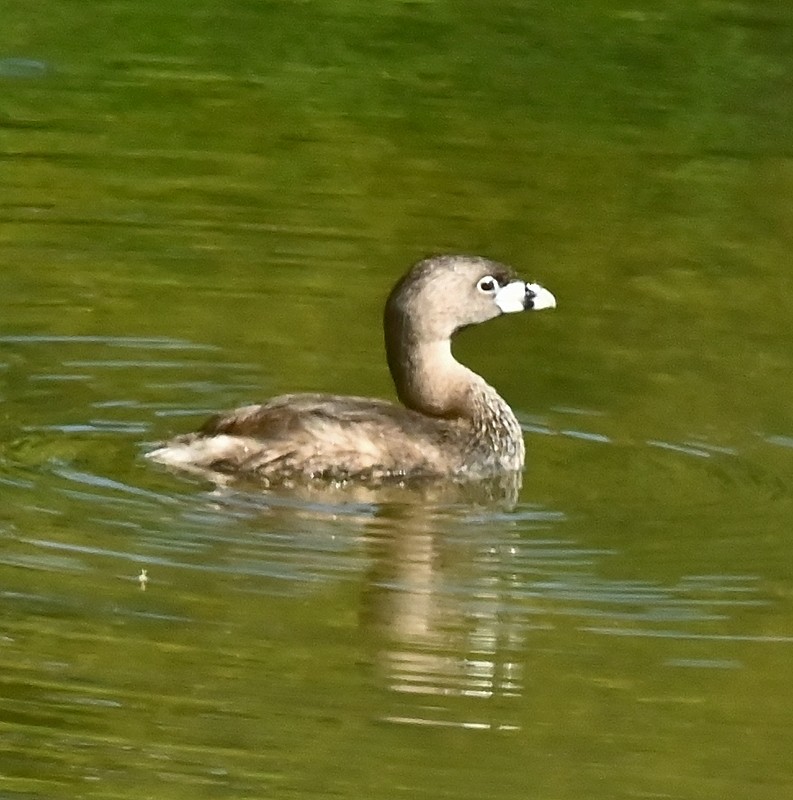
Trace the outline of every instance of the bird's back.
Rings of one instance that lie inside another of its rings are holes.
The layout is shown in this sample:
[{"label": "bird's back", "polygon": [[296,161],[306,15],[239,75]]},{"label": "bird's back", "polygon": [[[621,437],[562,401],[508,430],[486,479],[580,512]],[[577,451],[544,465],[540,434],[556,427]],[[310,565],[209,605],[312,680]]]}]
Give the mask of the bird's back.
[{"label": "bird's back", "polygon": [[350,396],[318,394],[293,394],[276,397],[261,405],[251,405],[211,417],[198,432],[179,437],[150,454],[151,458],[167,465],[219,472],[255,474],[269,483],[281,483],[309,479],[382,481],[390,478],[453,473],[461,468],[464,454],[458,444],[462,437],[461,421],[429,417],[383,400]]}]

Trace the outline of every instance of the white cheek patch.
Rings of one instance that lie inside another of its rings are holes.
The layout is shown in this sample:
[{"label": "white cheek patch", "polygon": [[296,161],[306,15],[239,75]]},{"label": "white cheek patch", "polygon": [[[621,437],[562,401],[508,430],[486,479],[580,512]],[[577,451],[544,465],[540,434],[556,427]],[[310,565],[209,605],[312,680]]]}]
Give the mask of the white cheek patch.
[{"label": "white cheek patch", "polygon": [[539,284],[528,284],[526,288],[534,296],[529,302],[528,307],[533,310],[542,310],[556,307],[556,300],[553,294]]},{"label": "white cheek patch", "polygon": [[504,286],[499,288],[494,297],[495,303],[503,313],[515,313],[525,311],[526,294],[527,286],[523,281],[513,281]]}]

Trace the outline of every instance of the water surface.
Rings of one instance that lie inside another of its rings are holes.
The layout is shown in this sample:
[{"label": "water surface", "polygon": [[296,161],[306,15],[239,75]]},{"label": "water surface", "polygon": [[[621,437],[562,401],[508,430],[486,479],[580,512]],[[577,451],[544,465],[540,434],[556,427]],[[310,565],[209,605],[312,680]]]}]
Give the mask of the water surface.
[{"label": "water surface", "polygon": [[[120,3],[6,4],[0,43],[0,254],[3,282],[0,298],[0,590],[4,611],[0,643],[3,796],[16,798],[139,797],[774,798],[790,794],[793,633],[791,309],[791,12],[777,3],[591,4],[565,9],[546,2],[393,3],[374,9],[332,0],[302,3]],[[506,318],[462,335],[455,352],[503,391],[524,424],[530,461],[514,506],[435,495],[299,497],[212,486],[156,468],[140,457],[148,444],[197,425],[208,412],[296,389],[392,396],[378,330],[383,297],[410,261],[436,251],[471,251],[509,262],[556,293],[555,313]]]}]

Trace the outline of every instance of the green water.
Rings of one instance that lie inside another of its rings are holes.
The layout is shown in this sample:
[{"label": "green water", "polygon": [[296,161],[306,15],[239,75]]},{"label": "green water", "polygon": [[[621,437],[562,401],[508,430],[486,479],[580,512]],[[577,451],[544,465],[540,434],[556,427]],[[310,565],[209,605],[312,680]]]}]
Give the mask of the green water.
[{"label": "green water", "polygon": [[[488,2],[134,2],[28,3],[9,0],[0,31],[0,493],[0,794],[5,798],[539,798],[782,798],[792,793],[793,629],[793,356],[791,352],[793,204],[793,9],[775,2],[612,3]],[[509,262],[557,294],[556,312],[503,319],[462,335],[455,353],[500,389],[525,426],[529,461],[519,502],[508,510],[431,498],[338,496],[318,503],[239,488],[225,492],[157,469],[140,458],[146,444],[196,426],[207,413],[295,389],[393,396],[379,341],[381,304],[391,284],[414,259],[437,251],[474,252]]]}]

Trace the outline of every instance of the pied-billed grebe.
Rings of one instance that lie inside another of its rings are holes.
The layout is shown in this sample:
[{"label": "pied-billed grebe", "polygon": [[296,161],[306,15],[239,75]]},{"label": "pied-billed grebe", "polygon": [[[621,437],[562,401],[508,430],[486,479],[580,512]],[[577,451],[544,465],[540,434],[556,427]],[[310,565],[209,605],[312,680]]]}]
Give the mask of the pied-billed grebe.
[{"label": "pied-billed grebe", "polygon": [[506,265],[477,256],[450,255],[428,258],[415,264],[390,292],[383,314],[387,362],[402,406],[378,399],[321,394],[297,394],[278,396],[262,405],[252,405],[210,418],[198,432],[177,437],[148,454],[153,460],[188,471],[256,476],[270,486],[313,480],[383,482],[423,476],[445,476],[456,479],[480,479],[523,468],[525,451],[521,428],[511,408],[484,379],[458,362],[451,353],[451,337],[460,329],[509,313],[555,307],[555,297],[543,287],[523,281]]}]

